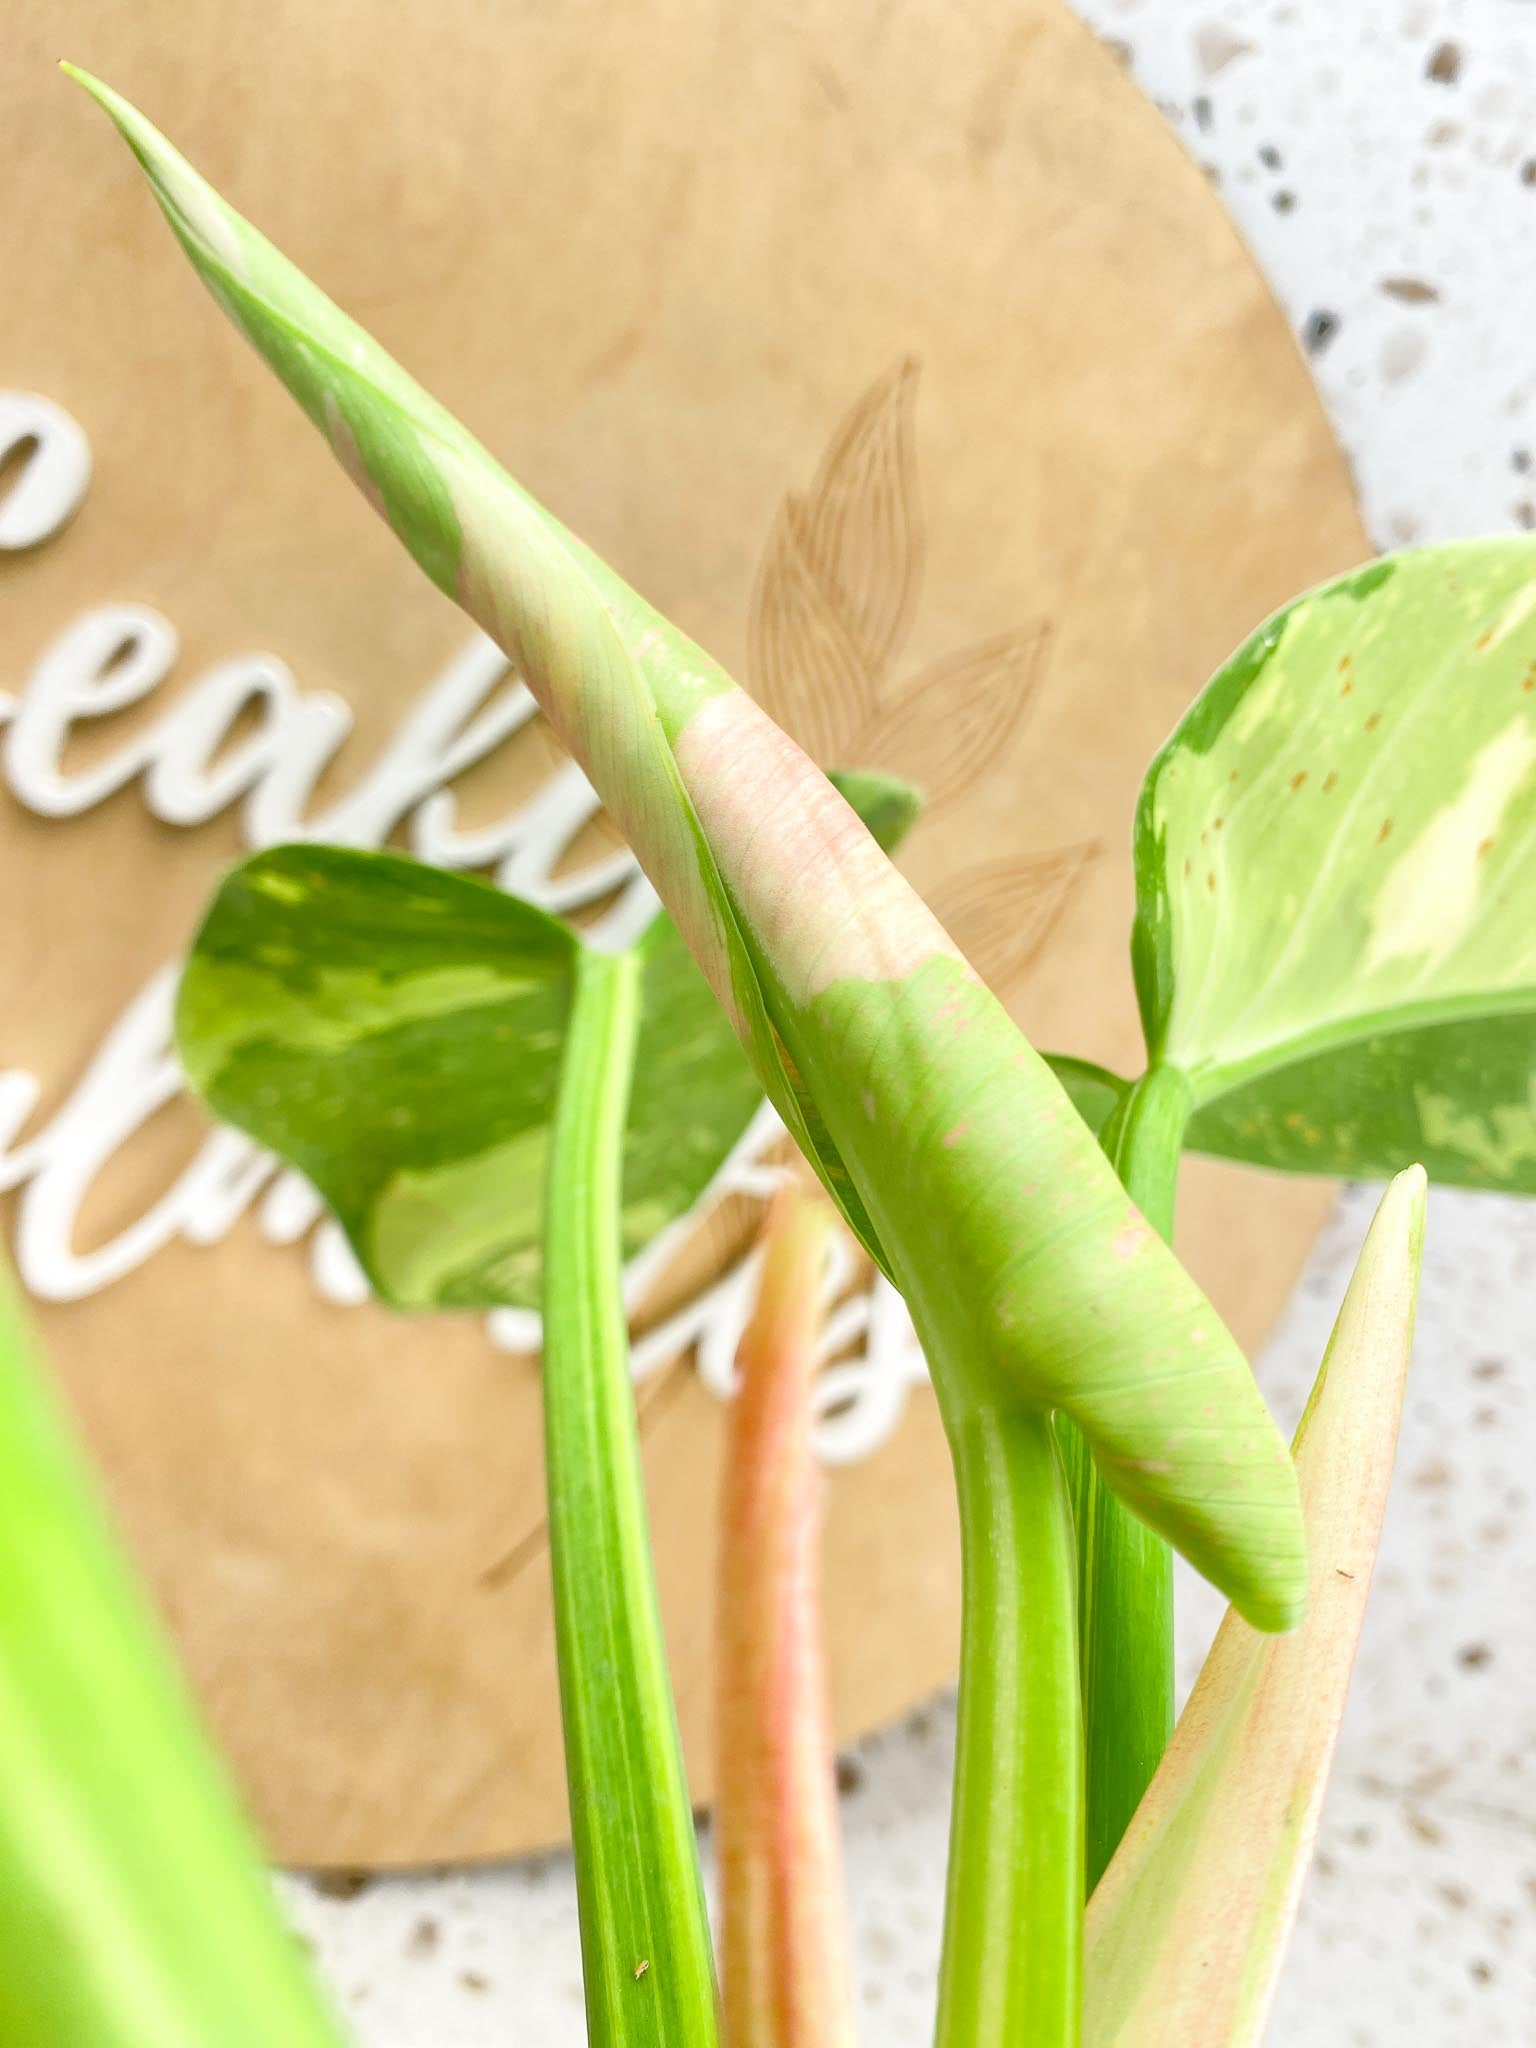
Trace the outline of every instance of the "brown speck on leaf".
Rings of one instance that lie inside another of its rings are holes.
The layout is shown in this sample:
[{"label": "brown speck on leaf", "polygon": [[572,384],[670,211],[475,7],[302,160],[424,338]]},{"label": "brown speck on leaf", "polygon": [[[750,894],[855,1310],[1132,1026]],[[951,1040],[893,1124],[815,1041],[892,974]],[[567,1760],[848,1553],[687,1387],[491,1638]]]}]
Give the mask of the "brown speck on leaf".
[{"label": "brown speck on leaf", "polygon": [[1351,695],[1354,687],[1352,680],[1346,678],[1342,684],[1340,692],[1341,697]]},{"label": "brown speck on leaf", "polygon": [[1528,693],[1536,689],[1536,662],[1528,667],[1521,684],[1522,691]]},{"label": "brown speck on leaf", "polygon": [[1212,829],[1219,832],[1224,828],[1225,819],[1218,815],[1213,821]]},{"label": "brown speck on leaf", "polygon": [[1483,632],[1474,643],[1476,651],[1480,652],[1484,651],[1492,644],[1494,636],[1492,629],[1488,629]]},{"label": "brown speck on leaf", "polygon": [[1461,74],[1463,57],[1459,46],[1452,41],[1446,40],[1438,44],[1432,52],[1427,63],[1425,75],[1432,82],[1447,85],[1455,85]]},{"label": "brown speck on leaf", "polygon": [[1364,730],[1368,732],[1375,730],[1380,722],[1380,714],[1372,712],[1364,722]]},{"label": "brown speck on leaf", "polygon": [[1307,781],[1307,771],[1300,771],[1291,778],[1289,787],[1293,793],[1299,791]]},{"label": "brown speck on leaf", "polygon": [[1216,879],[1214,871],[1208,871],[1207,878],[1207,887],[1209,892],[1214,893],[1216,886]]},{"label": "brown speck on leaf", "polygon": [[1322,785],[1322,791],[1326,794],[1331,792],[1337,784],[1338,778],[1336,771],[1329,771],[1324,778]]},{"label": "brown speck on leaf", "polygon": [[1190,859],[1186,857],[1183,864],[1183,874],[1186,879],[1190,877],[1192,873],[1192,864]]},{"label": "brown speck on leaf", "polygon": [[1486,859],[1491,852],[1495,844],[1495,839],[1492,835],[1481,840],[1477,849],[1477,858],[1481,860]]},{"label": "brown speck on leaf", "polygon": [[1393,820],[1389,818],[1383,820],[1377,835],[1377,844],[1384,843],[1391,835],[1393,828]]},{"label": "brown speck on leaf", "polygon": [[649,1959],[642,1959],[636,1963],[633,1973],[634,1978],[637,1982],[648,1973],[650,1966]]}]

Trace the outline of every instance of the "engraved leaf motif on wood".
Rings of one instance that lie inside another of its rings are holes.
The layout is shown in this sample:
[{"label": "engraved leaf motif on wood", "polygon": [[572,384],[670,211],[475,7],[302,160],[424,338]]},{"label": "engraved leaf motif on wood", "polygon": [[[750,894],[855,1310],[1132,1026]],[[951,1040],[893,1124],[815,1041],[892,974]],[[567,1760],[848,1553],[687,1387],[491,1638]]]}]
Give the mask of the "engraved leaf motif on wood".
[{"label": "engraved leaf motif on wood", "polygon": [[879,379],[854,405],[832,438],[808,492],[787,496],[774,523],[752,594],[748,631],[749,678],[754,695],[823,765],[852,761],[851,742],[873,718],[887,671],[908,631],[921,588],[923,550],[914,428],[918,365],[907,358]]},{"label": "engraved leaf motif on wood", "polygon": [[[1043,622],[1022,629],[994,635],[928,666],[892,693],[890,702],[854,737],[849,756],[863,768],[893,772],[901,762],[909,774],[921,763],[921,783],[930,808],[961,797],[987,773],[1021,729],[1032,708],[1049,659],[1050,628]],[[935,720],[932,706],[937,697],[945,707],[943,720]]]},{"label": "engraved leaf motif on wood", "polygon": [[977,864],[954,875],[933,893],[931,907],[959,948],[991,987],[1001,990],[1017,980],[1039,956],[1102,850],[1099,841],[1091,841],[1049,852]]},{"label": "engraved leaf motif on wood", "polygon": [[855,404],[832,440],[803,503],[810,562],[837,603],[877,682],[909,631],[921,587],[923,546],[915,439],[915,411],[919,366],[910,356],[897,363]]},{"label": "engraved leaf motif on wood", "polygon": [[781,506],[761,562],[749,616],[748,659],[754,694],[816,760],[824,765],[856,757],[847,751],[852,734],[872,718],[877,701],[871,667],[853,629],[813,566],[804,503],[792,497]]},{"label": "engraved leaf motif on wood", "polygon": [[[1053,632],[1046,619],[997,633],[941,657],[898,684],[891,680],[921,595],[923,552],[914,430],[919,364],[907,357],[892,367],[857,401],[834,434],[808,491],[786,495],[769,534],[753,594],[747,635],[753,693],[824,765],[854,764],[861,773],[898,775],[920,786],[929,811],[963,800],[1005,761],[1036,703],[1048,669]],[[1034,962],[1102,849],[1094,842],[978,865],[948,879],[931,905],[977,970],[995,987],[1012,983]]]}]

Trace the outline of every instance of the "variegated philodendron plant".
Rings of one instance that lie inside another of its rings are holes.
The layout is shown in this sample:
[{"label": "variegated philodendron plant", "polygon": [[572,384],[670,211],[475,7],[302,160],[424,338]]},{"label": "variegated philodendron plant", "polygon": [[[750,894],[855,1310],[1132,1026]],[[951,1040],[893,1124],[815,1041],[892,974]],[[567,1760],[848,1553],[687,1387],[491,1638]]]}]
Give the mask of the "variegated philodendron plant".
[{"label": "variegated philodendron plant", "polygon": [[[178,1012],[182,1058],[207,1102],[308,1173],[329,1200],[380,1295],[401,1306],[542,1305],[551,1559],[591,2041],[836,2048],[852,2039],[815,1595],[815,1480],[806,1432],[829,1235],[845,1225],[902,1290],[924,1345],[955,1462],[965,1561],[959,1737],[938,2038],[947,2048],[1250,2043],[1259,2040],[1312,1841],[1386,1496],[1411,1341],[1425,1176],[1525,1191],[1536,1185],[1532,891],[1522,883],[1536,812],[1536,543],[1468,543],[1385,560],[1282,611],[1215,677],[1151,767],[1136,820],[1135,968],[1149,1059],[1139,1080],[1037,1053],[887,855],[916,809],[870,729],[826,738],[851,771],[830,781],[743,690],[525,493],[357,327],[221,200],[129,105],[85,78],[129,141],[195,268],[424,570],[503,646],[640,858],[666,912],[632,949],[615,954],[485,884],[394,857],[309,846],[263,852],[227,878],[191,955]],[[336,2032],[275,1931],[223,1793],[188,1739],[134,1593],[103,1562],[102,1542],[18,1346],[0,1356],[0,1563],[18,1621],[0,1647],[0,2014],[16,2038],[85,2048],[328,2042]],[[652,1581],[619,1277],[625,1253],[687,1207],[764,1092],[811,1169],[773,1204],[729,1451],[721,1556],[732,1594],[718,1683],[724,1994],[720,1996]],[[1187,1147],[1289,1170],[1391,1175],[1292,1456],[1232,1339],[1169,1249],[1177,1160]],[[815,496],[785,506],[753,632],[754,668],[815,713],[816,674],[784,656],[784,614],[818,604]],[[1233,1607],[1171,1744],[1169,1543],[1228,1595]],[[867,590],[822,637],[828,656],[882,677],[901,634],[903,598]],[[112,1708],[111,1770],[82,1701]]]}]

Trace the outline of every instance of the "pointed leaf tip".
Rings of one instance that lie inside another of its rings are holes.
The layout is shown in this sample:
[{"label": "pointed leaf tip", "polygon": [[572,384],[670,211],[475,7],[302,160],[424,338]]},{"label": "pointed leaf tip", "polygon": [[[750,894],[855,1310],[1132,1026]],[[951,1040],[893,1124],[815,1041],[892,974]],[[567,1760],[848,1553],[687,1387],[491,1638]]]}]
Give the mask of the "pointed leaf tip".
[{"label": "pointed leaf tip", "polygon": [[1098,2048],[1255,2048],[1262,2036],[1312,1851],[1363,1617],[1390,1482],[1411,1350],[1427,1190],[1425,1170],[1414,1165],[1390,1183],[1367,1235],[1294,1445],[1311,1563],[1308,1617],[1290,1638],[1261,1638],[1229,1611],[1152,1785],[1090,1902],[1085,1928],[1086,1984],[1084,2042]]},{"label": "pointed leaf tip", "polygon": [[[511,656],[647,871],[704,974],[745,1040],[770,1098],[861,1240],[905,1291],[936,1374],[973,1398],[1066,1410],[1088,1438],[1112,1487],[1255,1619],[1271,1627],[1287,1618],[1306,1576],[1295,1474],[1238,1347],[1165,1245],[1142,1227],[1107,1161],[1002,1006],[799,749],[694,645],[528,496],[436,402],[185,163],[144,119],[106,92],[97,94],[143,161],[174,230],[217,301],[271,366],[427,575],[458,600]],[[1170,1374],[1149,1386],[1146,1358]]]}]

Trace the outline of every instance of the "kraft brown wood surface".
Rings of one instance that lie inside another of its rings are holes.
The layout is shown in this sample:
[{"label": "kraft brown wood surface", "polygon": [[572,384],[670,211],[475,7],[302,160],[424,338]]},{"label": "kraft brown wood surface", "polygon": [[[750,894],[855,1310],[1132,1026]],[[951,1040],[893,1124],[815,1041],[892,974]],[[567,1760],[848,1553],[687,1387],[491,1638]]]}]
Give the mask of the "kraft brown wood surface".
[{"label": "kraft brown wood surface", "polygon": [[[945,788],[905,860],[1042,1044],[1132,1067],[1138,1041],[1127,956],[1130,811],[1146,759],[1210,669],[1281,599],[1366,554],[1345,470],[1284,324],[1204,180],[1102,48],[1055,0],[795,0],[768,10],[709,0],[506,7],[461,0],[120,8],[95,0],[0,4],[0,240],[8,277],[0,385],[57,400],[91,436],[96,480],[72,528],[35,554],[0,557],[1,689],[17,691],[46,644],[86,606],[132,598],[163,611],[182,635],[178,668],[153,701],[73,743],[75,765],[143,726],[213,661],[260,647],[351,703],[357,723],[326,788],[358,777],[466,630],[334,472],[326,451],[195,283],[119,141],[52,66],[65,53],[133,96],[220,187],[488,442],[528,486],[772,702],[821,751],[849,741]],[[491,1349],[477,1320],[412,1322],[318,1300],[302,1249],[272,1248],[247,1221],[211,1249],[176,1243],[94,1298],[41,1308],[39,1323],[112,1499],[275,1854],[304,1864],[383,1865],[499,1855],[561,1838],[565,1820],[542,1528],[536,1371]],[[42,1075],[41,1129],[134,991],[185,944],[218,870],[241,850],[233,816],[186,831],[156,823],[135,786],[79,820],[40,820],[0,789],[0,1067]],[[885,1449],[831,1481],[826,1549],[837,1726],[847,1734],[890,1719],[954,1672],[958,1568],[946,1455],[926,1390]],[[706,1794],[713,1497],[720,1415],[683,1361],[641,1394],[657,1554],[690,1763]],[[1245,1341],[1263,1338],[1327,1200],[1319,1187],[1200,1167],[1186,1174],[1180,1244]],[[822,688],[815,649],[847,627],[796,584],[844,493],[853,519],[905,518],[896,592],[875,590]],[[107,1239],[169,1182],[205,1129],[184,1103],[137,1135],[90,1197],[80,1241]],[[464,784],[467,814],[493,820],[523,768],[491,761]],[[995,724],[981,747],[962,728],[979,691]]]}]

